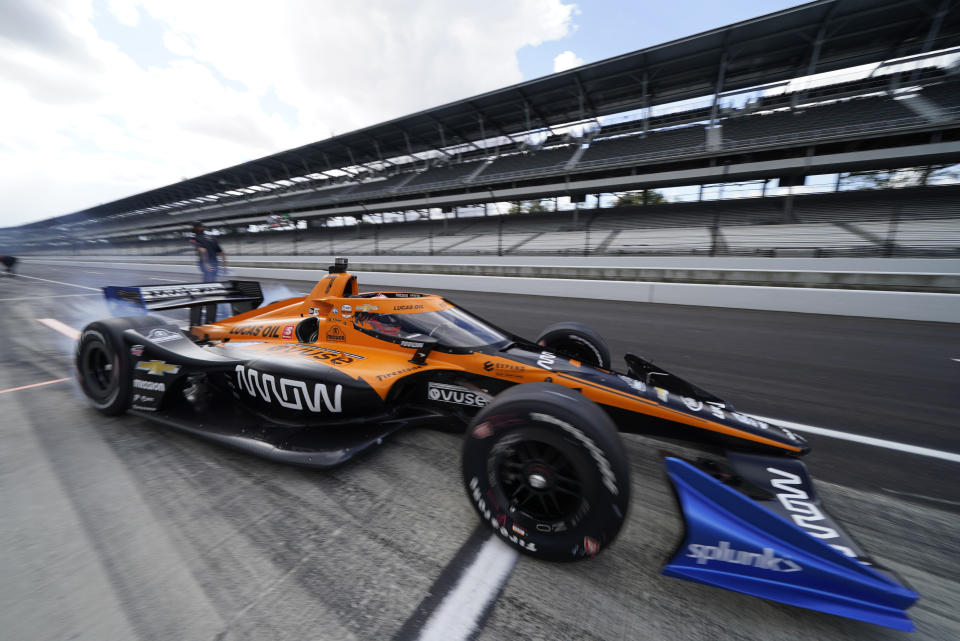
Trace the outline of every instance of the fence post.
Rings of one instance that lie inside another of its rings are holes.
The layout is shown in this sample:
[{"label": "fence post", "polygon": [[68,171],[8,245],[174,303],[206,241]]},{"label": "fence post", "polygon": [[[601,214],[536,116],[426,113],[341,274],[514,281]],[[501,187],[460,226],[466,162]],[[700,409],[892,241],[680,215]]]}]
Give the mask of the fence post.
[{"label": "fence post", "polygon": [[884,255],[887,257],[893,257],[896,252],[896,240],[897,230],[901,205],[899,201],[895,202],[888,229]]},{"label": "fence post", "polygon": [[589,255],[590,233],[592,223],[595,218],[595,214],[593,215],[588,215],[588,217],[585,228],[585,239],[583,251],[583,255],[585,256]]},{"label": "fence post", "polygon": [[503,231],[503,227],[504,221],[502,215],[498,219],[498,250],[497,255],[502,257],[503,253],[503,237],[502,239]]}]

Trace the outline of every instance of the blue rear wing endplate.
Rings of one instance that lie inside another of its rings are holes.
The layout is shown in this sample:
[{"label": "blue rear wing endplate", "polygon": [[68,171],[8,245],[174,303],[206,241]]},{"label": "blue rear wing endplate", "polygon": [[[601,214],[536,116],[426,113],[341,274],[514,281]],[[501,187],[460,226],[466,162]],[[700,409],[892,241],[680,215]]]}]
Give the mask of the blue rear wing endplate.
[{"label": "blue rear wing endplate", "polygon": [[846,555],[777,514],[683,460],[670,457],[665,459],[666,468],[680,502],[686,525],[686,534],[682,545],[662,571],[665,575],[732,590],[780,602],[912,632],[914,625],[905,612],[919,597],[916,593],[859,560]]}]

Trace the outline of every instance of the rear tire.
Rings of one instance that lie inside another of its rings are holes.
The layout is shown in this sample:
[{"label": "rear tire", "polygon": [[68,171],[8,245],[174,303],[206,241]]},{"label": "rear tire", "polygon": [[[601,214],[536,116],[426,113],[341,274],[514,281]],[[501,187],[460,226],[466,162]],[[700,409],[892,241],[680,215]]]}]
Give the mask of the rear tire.
[{"label": "rear tire", "polygon": [[132,382],[131,369],[129,363],[130,355],[122,335],[125,329],[139,329],[166,324],[164,320],[153,316],[139,316],[128,318],[111,318],[89,324],[83,330],[77,345],[75,364],[77,378],[81,388],[93,407],[104,414],[112,416],[124,413],[130,405]]},{"label": "rear tire", "polygon": [[599,406],[577,392],[555,384],[534,383],[515,386],[500,394],[474,418],[468,429],[463,448],[463,477],[467,494],[481,518],[501,539],[520,551],[545,560],[570,561],[591,557],[611,544],[625,521],[630,495],[629,466],[619,434],[610,418]]},{"label": "rear tire", "polygon": [[548,326],[536,340],[537,344],[567,357],[580,361],[585,364],[610,369],[611,363],[610,350],[601,336],[595,331],[584,324],[573,322],[562,322]]}]

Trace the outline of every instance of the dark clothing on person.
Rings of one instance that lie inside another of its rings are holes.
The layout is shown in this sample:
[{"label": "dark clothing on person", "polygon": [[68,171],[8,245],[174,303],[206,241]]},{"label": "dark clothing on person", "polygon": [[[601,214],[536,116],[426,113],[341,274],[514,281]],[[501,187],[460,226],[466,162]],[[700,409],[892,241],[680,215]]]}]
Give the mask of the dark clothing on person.
[{"label": "dark clothing on person", "polygon": [[0,261],[6,268],[7,274],[14,274],[14,268],[18,260],[16,257],[7,255],[3,255],[5,256],[0,257]]},{"label": "dark clothing on person", "polygon": [[202,231],[198,231],[191,241],[198,253],[198,262],[203,278],[203,282],[215,282],[217,277],[218,269],[218,257],[224,252],[215,237],[208,236]]}]

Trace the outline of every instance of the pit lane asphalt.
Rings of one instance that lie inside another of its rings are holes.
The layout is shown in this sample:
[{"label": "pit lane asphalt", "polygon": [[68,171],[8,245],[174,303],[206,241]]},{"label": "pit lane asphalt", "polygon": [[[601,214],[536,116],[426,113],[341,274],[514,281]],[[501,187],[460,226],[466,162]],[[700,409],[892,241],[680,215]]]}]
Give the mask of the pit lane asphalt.
[{"label": "pit lane asphalt", "polygon": [[[405,623],[477,523],[459,483],[459,436],[421,430],[398,434],[369,457],[320,474],[265,462],[182,435],[133,417],[105,418],[86,407],[71,381],[0,395],[3,446],[0,450],[0,576],[0,628],[9,639],[348,639],[389,638]],[[534,337],[544,325],[560,320],[584,321],[606,337],[615,355],[632,349],[733,402],[744,411],[955,452],[960,450],[955,424],[960,350],[955,327],[938,324],[468,293],[443,292],[457,302],[518,334]],[[635,495],[629,521],[616,545],[591,562],[559,565],[521,559],[478,638],[609,639],[897,639],[902,633],[662,577],[657,573],[680,537],[680,521],[652,442],[628,435]],[[911,612],[924,639],[960,639],[957,538],[960,522],[956,464],[820,437],[810,437],[815,452],[807,459],[829,509],[869,551],[904,576],[923,597]],[[26,278],[0,280],[0,298],[4,304],[0,389],[71,376],[72,341],[36,323],[36,318],[55,318],[76,328],[106,314],[97,292]],[[90,287],[108,284],[159,283],[164,274],[25,264],[23,274]],[[296,293],[309,288],[309,282],[285,282]],[[170,274],[168,282],[186,282],[182,274]]]}]

